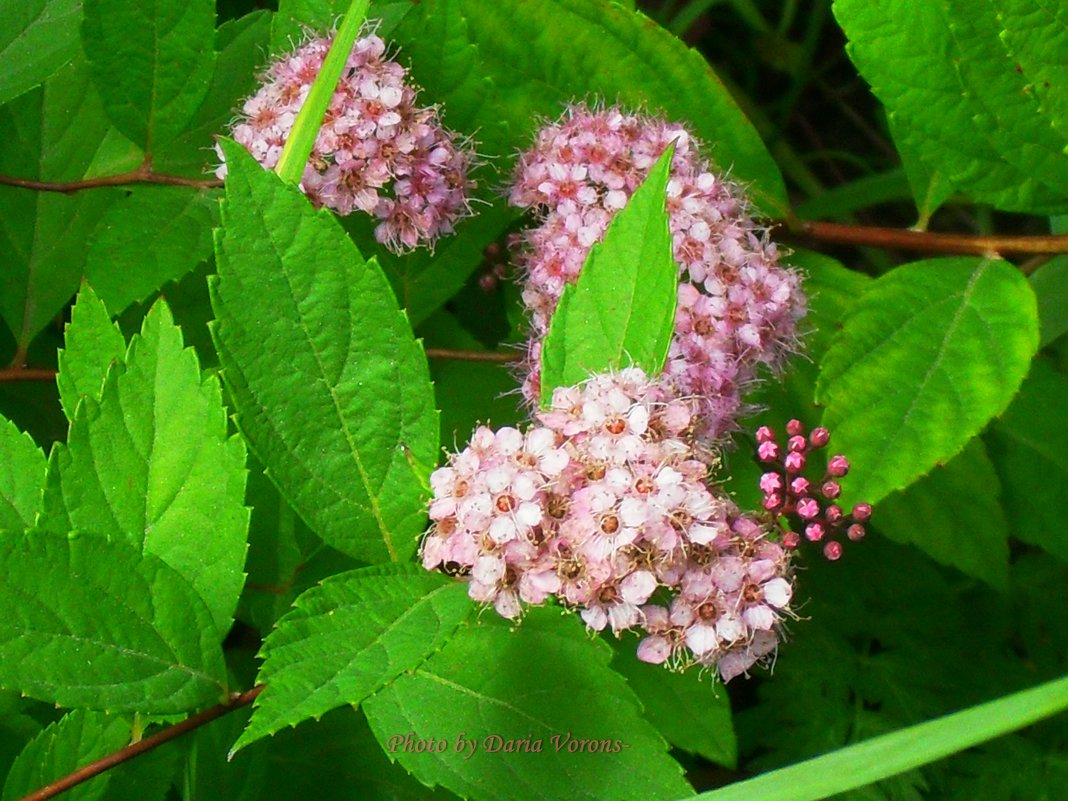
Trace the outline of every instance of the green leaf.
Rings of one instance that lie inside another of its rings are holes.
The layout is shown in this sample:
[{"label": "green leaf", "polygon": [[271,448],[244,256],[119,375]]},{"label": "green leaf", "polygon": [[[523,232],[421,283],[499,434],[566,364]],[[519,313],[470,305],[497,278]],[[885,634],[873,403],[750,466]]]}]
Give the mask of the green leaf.
[{"label": "green leaf", "polygon": [[[459,630],[440,652],[366,701],[363,708],[374,733],[389,755],[427,785],[439,784],[462,797],[499,800],[642,798],[673,799],[690,792],[678,765],[667,756],[662,738],[640,715],[638,704],[622,678],[608,668],[609,650],[603,643],[590,643],[574,617],[562,618],[558,610],[534,609],[514,631],[507,622],[487,622]],[[413,739],[432,740],[443,750],[418,752],[402,743],[409,731]]]},{"label": "green leaf", "polygon": [[22,432],[11,422],[0,416],[0,528],[16,531],[32,527],[40,505],[46,465],[43,453],[29,434]]},{"label": "green leaf", "polygon": [[215,23],[214,0],[187,0],[178,4],[161,0],[85,0],[82,38],[96,85],[110,119],[119,130],[148,154],[180,133],[193,118],[207,91],[213,72],[216,55],[213,47]]},{"label": "green leaf", "polygon": [[936,466],[929,475],[904,490],[893,493],[880,502],[874,524],[877,529],[894,541],[913,544],[938,561],[956,567],[965,573],[982,579],[999,589],[1007,589],[1009,550],[1008,544],[1009,526],[1000,501],[1001,484],[981,439],[973,439],[964,450],[945,465]]},{"label": "green leaf", "polygon": [[190,799],[238,801],[265,801],[272,796],[264,792],[264,786],[269,780],[272,787],[283,771],[268,771],[266,748],[251,748],[228,760],[228,750],[248,722],[250,710],[246,708],[231,713],[197,730],[193,737],[187,760],[194,777],[192,790],[189,795]]},{"label": "green leaf", "polygon": [[0,75],[0,106],[43,82],[64,66],[70,60],[71,52],[77,48],[78,26],[81,17],[79,0],[0,0],[0,62],[5,65]]},{"label": "green leaf", "polygon": [[[59,312],[77,290],[82,275],[88,239],[108,207],[121,196],[121,189],[100,189],[68,195],[0,185],[0,264],[0,313],[23,350],[35,336]],[[4,148],[0,148],[0,174],[40,180],[74,180],[82,178],[110,130],[96,94],[89,82],[84,59],[76,53],[71,63],[40,87],[0,108],[0,126],[5,132]]]},{"label": "green leaf", "polygon": [[[126,745],[130,738],[130,726],[123,719],[78,708],[42,731],[21,753],[13,764],[3,789],[2,801],[15,801]],[[65,797],[74,801],[97,801],[105,792],[113,775],[107,772],[71,789]]]},{"label": "green leaf", "polygon": [[[1068,331],[1068,256],[1062,255],[1053,258],[1028,277],[1038,302],[1039,317],[1041,322],[1041,346],[1046,347]],[[1068,217],[1051,218],[1051,231],[1055,234],[1068,233]]]},{"label": "green leaf", "polygon": [[1068,709],[1068,676],[940,718],[872,739],[810,760],[714,791],[695,796],[685,801],[815,801],[841,792],[862,786],[944,757]]},{"label": "green leaf", "polygon": [[212,221],[211,207],[216,203],[215,192],[193,191],[185,187],[140,187],[111,207],[104,217],[90,243],[85,267],[87,279],[113,315],[118,314],[133,303],[143,300],[168,282],[179,279],[212,255],[211,227]]},{"label": "green leaf", "polygon": [[58,705],[112,711],[137,711],[147,714],[177,714],[220,699],[226,690],[225,667],[215,627],[205,604],[182,577],[151,554],[139,554],[126,543],[108,541],[94,534],[69,538],[49,532],[0,533],[0,607],[6,611],[0,621],[0,686]]},{"label": "green leaf", "polygon": [[261,655],[265,660],[256,681],[268,685],[256,700],[251,723],[234,746],[235,752],[260,738],[343,705],[357,705],[438,649],[472,609],[464,584],[433,575],[414,565],[363,568],[333,577],[299,596],[290,613],[281,619],[264,644]]},{"label": "green leaf", "polygon": [[623,676],[644,707],[644,716],[673,746],[730,768],[737,765],[737,742],[732,724],[730,698],[724,686],[696,671],[674,672],[639,661],[634,654],[635,642],[632,638],[618,641],[611,668]]},{"label": "green leaf", "polygon": [[1038,344],[1038,323],[1035,299],[1026,280],[1013,265],[997,260],[962,257],[915,262],[898,268],[873,282],[822,361],[816,399],[827,407],[822,422],[831,430],[837,452],[846,453],[854,469],[842,488],[848,504],[862,499],[874,504],[895,490],[903,489],[937,464],[948,461],[992,419],[1005,410],[1026,374]]},{"label": "green leaf", "polygon": [[[270,44],[272,53],[291,51],[297,42],[303,41],[308,30],[322,33],[332,28],[349,7],[350,0],[279,0],[277,13],[273,15]],[[379,35],[385,37],[389,36],[393,29],[414,7],[410,0],[373,0],[367,17],[379,21],[376,29]]]},{"label": "green leaf", "polygon": [[420,5],[429,13],[466,18],[472,43],[477,45],[488,76],[494,80],[499,101],[493,105],[494,116],[486,121],[506,120],[520,145],[524,147],[542,118],[558,118],[564,104],[578,98],[598,98],[656,112],[691,126],[696,136],[715,149],[711,152],[718,166],[749,186],[756,203],[765,213],[782,212],[789,206],[779,170],[748,119],[701,55],[643,16],[602,0],[543,0],[534,4],[525,0],[426,0]]},{"label": "green leaf", "polygon": [[1005,503],[1013,525],[1013,534],[1024,541],[1037,545],[1068,562],[1068,536],[1063,517],[1063,500],[1068,492],[1068,411],[1063,402],[1068,396],[1068,378],[1042,359],[1035,361],[1030,374],[1006,412],[991,428],[987,438],[993,460],[1004,487]]},{"label": "green leaf", "polygon": [[41,525],[55,531],[69,525],[76,529],[106,534],[160,558],[190,582],[211,610],[218,636],[226,635],[243,584],[248,512],[243,503],[246,477],[244,444],[238,436],[229,437],[218,378],[202,379],[195,352],[183,348],[180,330],[173,323],[167,306],[162,300],[152,308],[125,356],[125,366],[116,365],[107,374],[99,404],[91,398],[84,399],[72,424],[66,448],[57,444],[46,491]]},{"label": "green leaf", "polygon": [[665,205],[665,196],[674,146],[669,146],[622,210],[612,220],[601,242],[593,244],[576,283],[566,286],[551,319],[542,352],[541,403],[548,403],[556,387],[578,385],[591,374],[635,364],[651,376],[660,374],[667,356],[673,331],[677,293],[677,273]]},{"label": "green leaf", "polygon": [[64,338],[65,347],[58,354],[59,369],[57,383],[64,412],[69,420],[74,420],[78,404],[82,397],[88,397],[99,403],[105,378],[112,364],[125,361],[126,342],[117,324],[113,322],[104,304],[89,285],[83,285],[71,312],[71,322],[67,325]]},{"label": "green leaf", "polygon": [[923,163],[929,172],[976,199],[1005,210],[1047,212],[1068,208],[1068,116],[1062,103],[1046,101],[1063,95],[1063,89],[1049,89],[1050,68],[1038,66],[1064,61],[1058,57],[1068,45],[1068,34],[1054,7],[1039,7],[1021,0],[948,0],[942,3],[917,4],[904,0],[873,3],[863,0],[835,0],[834,11],[849,39],[848,53],[887,109],[898,147]]},{"label": "green leaf", "polygon": [[222,230],[215,240],[219,278],[212,285],[212,302],[217,318],[213,332],[241,429],[290,504],[323,539],[340,550],[367,561],[402,560],[413,554],[425,520],[422,504],[425,467],[437,462],[437,418],[426,360],[381,271],[373,261],[365,262],[329,212],[315,212],[302,194],[259,167],[241,147],[224,142],[229,167]]}]

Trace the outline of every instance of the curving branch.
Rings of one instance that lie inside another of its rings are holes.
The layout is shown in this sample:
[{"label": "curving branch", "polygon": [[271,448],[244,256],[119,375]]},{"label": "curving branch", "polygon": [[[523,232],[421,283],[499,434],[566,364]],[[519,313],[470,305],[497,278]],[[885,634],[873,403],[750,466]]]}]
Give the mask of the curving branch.
[{"label": "curving branch", "polygon": [[1007,254],[1055,254],[1068,253],[1068,235],[1005,236],[938,233],[914,230],[852,225],[829,222],[796,221],[792,224],[780,223],[782,227],[797,236],[823,242],[901,250],[991,256],[1001,256]]},{"label": "curving branch", "polygon": [[180,176],[157,173],[153,172],[150,165],[144,164],[134,170],[119,174],[78,180],[57,182],[20,178],[0,175],[0,185],[4,185],[38,191],[70,194],[90,189],[138,184],[156,184],[204,189],[222,187],[223,181],[216,179],[196,179]]},{"label": "curving branch", "polygon": [[520,361],[523,357],[520,352],[508,353],[503,353],[492,351],[479,351],[438,348],[426,348],[425,352],[428,358],[497,363],[510,363]]},{"label": "curving branch", "polygon": [[250,705],[266,686],[259,685],[243,693],[232,693],[226,702],[197,713],[152,735],[88,764],[40,789],[23,797],[20,801],[45,801],[122,763],[211,722],[234,710]]},{"label": "curving branch", "polygon": [[51,381],[55,379],[57,374],[56,370],[48,368],[13,367],[13,368],[0,369],[0,383],[7,382],[40,381]]}]

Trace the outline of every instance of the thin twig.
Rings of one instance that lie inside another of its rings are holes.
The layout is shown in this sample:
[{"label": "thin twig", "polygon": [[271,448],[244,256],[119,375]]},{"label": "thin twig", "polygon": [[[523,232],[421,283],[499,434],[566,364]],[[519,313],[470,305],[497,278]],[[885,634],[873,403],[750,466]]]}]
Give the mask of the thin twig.
[{"label": "thin twig", "polygon": [[796,235],[817,241],[902,250],[998,256],[1006,254],[1051,254],[1068,253],[1068,235],[1049,235],[1015,236],[954,234],[888,228],[850,225],[828,222],[812,222],[800,221],[788,228]]},{"label": "thin twig", "polygon": [[250,705],[266,685],[259,685],[242,693],[232,693],[228,701],[193,715],[146,738],[88,764],[40,789],[23,797],[20,801],[45,801],[124,762],[215,720],[231,711]]},{"label": "thin twig", "polygon": [[509,363],[521,360],[523,356],[519,353],[502,353],[491,351],[476,351],[440,348],[426,348],[426,354],[428,358],[446,359],[498,363]]},{"label": "thin twig", "polygon": [[12,368],[0,369],[0,383],[5,382],[36,381],[51,381],[55,379],[57,374],[56,370],[47,368],[38,368],[16,367]]},{"label": "thin twig", "polygon": [[125,173],[79,180],[57,182],[20,178],[0,175],[0,185],[4,185],[38,191],[70,194],[89,189],[144,183],[188,187],[201,189],[221,187],[223,182],[217,179],[196,179],[180,176],[156,173],[149,168],[143,166]]}]

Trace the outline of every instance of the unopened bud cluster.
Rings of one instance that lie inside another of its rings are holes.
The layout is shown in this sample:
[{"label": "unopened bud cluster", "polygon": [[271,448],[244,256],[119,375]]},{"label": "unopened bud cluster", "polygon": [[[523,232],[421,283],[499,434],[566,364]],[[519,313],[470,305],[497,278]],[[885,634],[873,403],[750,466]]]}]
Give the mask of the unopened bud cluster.
[{"label": "unopened bud cluster", "polygon": [[[468,199],[473,154],[468,146],[442,126],[435,108],[416,106],[417,89],[407,81],[405,68],[386,57],[386,44],[376,35],[369,33],[356,41],[327,110],[300,186],[316,205],[326,206],[345,216],[358,210],[378,218],[375,237],[388,248],[398,252],[433,243],[440,236],[451,233],[456,222],[470,213]],[[243,104],[240,117],[231,133],[266,168],[275,168],[298,114],[331,46],[332,37],[311,39],[294,52],[270,64],[260,89]],[[226,175],[225,163],[216,170],[220,179]]]},{"label": "unopened bud cluster", "polygon": [[537,224],[519,236],[517,263],[524,277],[523,298],[530,312],[532,335],[524,368],[524,395],[534,404],[539,396],[539,363],[542,339],[565,284],[575,282],[591,246],[602,238],[613,216],[621,209],[671,142],[675,143],[666,200],[675,259],[680,269],[676,321],[665,373],[676,395],[696,398],[695,428],[704,439],[716,439],[736,429],[744,391],[755,381],[759,364],[778,366],[794,344],[797,322],[806,311],[797,273],[780,266],[777,248],[750,216],[747,203],[739,188],[717,173],[699,153],[699,144],[685,127],[613,107],[599,110],[572,105],[559,122],[542,127],[532,148],[520,157],[510,198],[511,204],[533,211]]},{"label": "unopened bud cluster", "polygon": [[865,522],[871,518],[872,507],[865,503],[855,504],[848,515],[835,501],[841,496],[841,479],[849,472],[850,464],[844,455],[833,455],[827,462],[825,472],[819,480],[813,480],[805,475],[812,453],[827,446],[831,435],[826,428],[816,427],[806,437],[803,424],[795,419],[788,422],[786,428],[787,439],[785,448],[781,447],[775,433],[767,426],[759,428],[756,434],[759,460],[769,469],[760,478],[763,508],[787,524],[781,538],[782,546],[794,550],[804,541],[821,544],[824,556],[830,560],[840,559],[843,550],[842,539],[857,541],[865,536]]},{"label": "unopened bud cluster", "polygon": [[431,529],[421,545],[423,566],[469,577],[468,592],[474,600],[492,605],[505,618],[519,618],[525,605],[538,605],[553,597],[578,611],[591,630],[643,630],[646,635],[638,647],[639,659],[681,668],[694,663],[717,668],[725,681],[742,672],[773,651],[793,593],[788,552],[770,540],[757,518],[743,514],[724,493],[708,485],[709,465],[694,452],[692,404],[671,397],[660,382],[650,381],[640,369],[630,367],[615,374],[595,375],[578,388],[559,388],[531,428],[477,429],[468,446],[432,475]]}]

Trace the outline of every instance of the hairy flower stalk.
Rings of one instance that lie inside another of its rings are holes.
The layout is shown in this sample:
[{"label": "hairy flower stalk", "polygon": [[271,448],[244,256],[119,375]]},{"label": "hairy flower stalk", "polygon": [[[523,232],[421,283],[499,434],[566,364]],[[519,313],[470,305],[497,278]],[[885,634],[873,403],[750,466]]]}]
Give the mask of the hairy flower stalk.
[{"label": "hairy flower stalk", "polygon": [[[416,106],[417,89],[406,80],[406,68],[386,57],[386,44],[371,32],[356,41],[328,107],[300,185],[315,205],[326,206],[345,216],[358,210],[379,219],[374,235],[385,247],[398,252],[433,243],[441,236],[452,232],[457,221],[470,214],[468,196],[472,186],[469,175],[473,159],[471,147],[442,126],[435,108]],[[332,37],[310,39],[296,51],[273,62],[266,71],[261,88],[245,101],[231,135],[268,169],[274,168],[304,101],[332,43]],[[216,170],[219,178],[226,176],[225,162]]]},{"label": "hairy flower stalk", "polygon": [[523,298],[530,312],[531,337],[524,369],[524,395],[532,404],[537,401],[541,341],[565,285],[576,280],[591,246],[602,238],[614,214],[622,208],[669,143],[676,142],[666,200],[675,258],[679,266],[679,302],[665,375],[677,395],[697,398],[695,425],[703,439],[718,439],[736,428],[744,392],[755,381],[759,364],[777,367],[794,345],[797,323],[807,308],[797,273],[780,266],[777,248],[752,218],[741,189],[721,176],[699,152],[701,146],[683,126],[611,107],[599,111],[572,105],[559,122],[542,127],[532,148],[520,156],[510,200],[513,205],[531,210],[538,223],[518,236],[517,263],[524,277]]},{"label": "hairy flower stalk", "polygon": [[692,403],[672,398],[661,383],[650,381],[640,369],[630,367],[615,374],[593,376],[580,387],[556,389],[550,406],[528,430],[478,428],[468,446],[432,475],[431,526],[420,552],[424,567],[467,577],[469,595],[508,618],[519,618],[525,605],[541,604],[552,596],[578,612],[591,630],[645,630],[638,658],[681,668],[694,663],[716,668],[727,681],[773,651],[793,593],[789,553],[770,539],[758,519],[742,513],[722,491],[709,484],[709,466],[692,447]]}]

